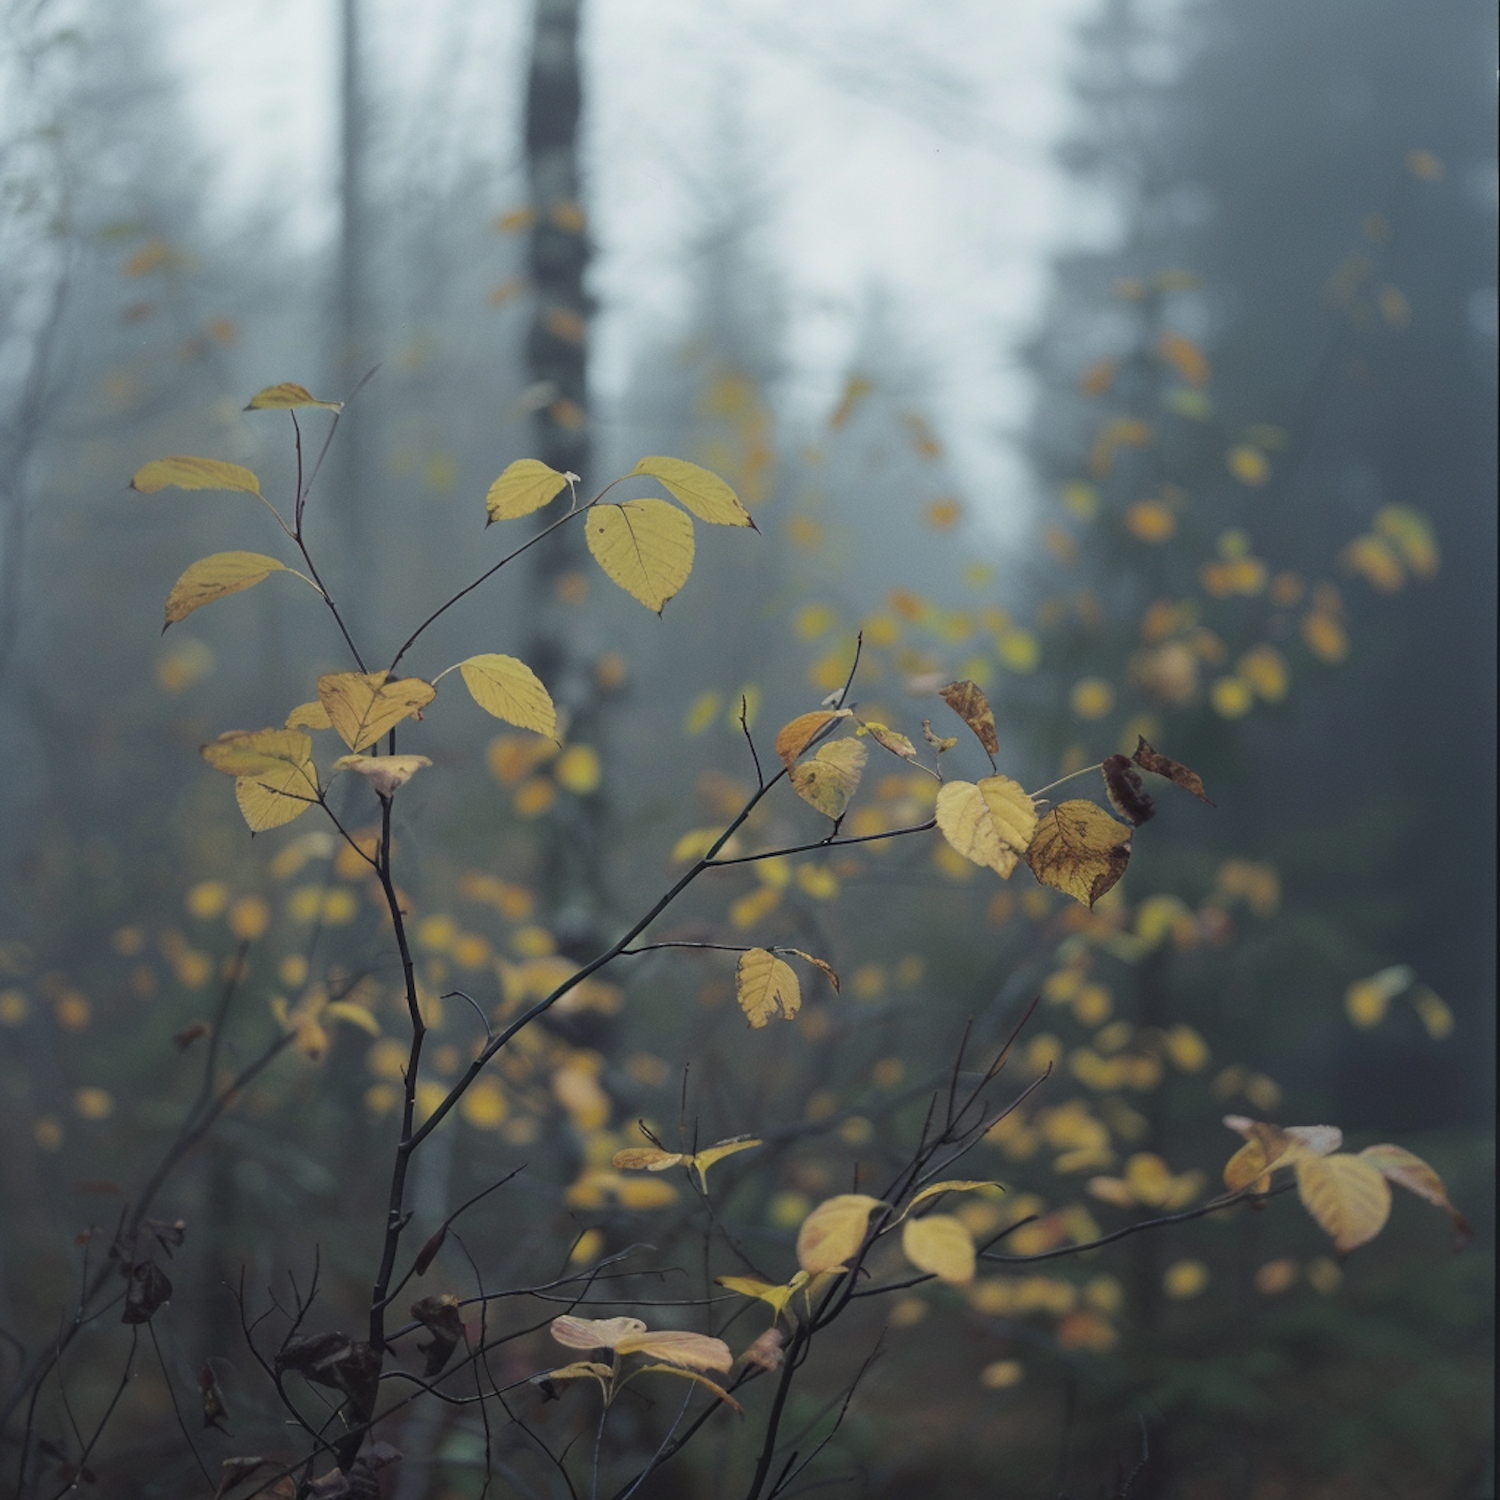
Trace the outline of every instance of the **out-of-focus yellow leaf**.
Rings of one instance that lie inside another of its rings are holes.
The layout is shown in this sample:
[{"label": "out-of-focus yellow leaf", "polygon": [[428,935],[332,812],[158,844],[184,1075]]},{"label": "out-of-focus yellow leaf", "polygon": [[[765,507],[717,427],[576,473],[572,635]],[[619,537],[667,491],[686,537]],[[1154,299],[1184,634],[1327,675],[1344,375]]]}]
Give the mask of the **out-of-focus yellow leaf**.
[{"label": "out-of-focus yellow leaf", "polygon": [[1359,1158],[1375,1168],[1389,1181],[1397,1184],[1450,1214],[1455,1230],[1456,1248],[1460,1248],[1472,1238],[1473,1231],[1465,1218],[1452,1204],[1439,1174],[1424,1160],[1401,1146],[1390,1144],[1369,1146],[1357,1154]]},{"label": "out-of-focus yellow leaf", "polygon": [[130,487],[141,493],[152,493],[168,486],[192,490],[205,489],[223,489],[260,495],[258,478],[253,472],[241,466],[220,461],[190,456],[176,456],[149,462],[137,470],[130,483]]},{"label": "out-of-focus yellow leaf", "polygon": [[650,498],[615,504],[598,504],[590,508],[585,524],[588,547],[608,577],[627,592],[658,614],[680,589],[691,572],[694,556],[694,533],[691,519],[666,501]]},{"label": "out-of-focus yellow leaf", "polygon": [[490,487],[486,497],[487,525],[503,519],[519,518],[540,509],[552,500],[568,484],[568,476],[535,459],[521,459],[510,464]]},{"label": "out-of-focus yellow leaf", "polygon": [[839,819],[857,790],[867,755],[867,747],[857,739],[845,738],[820,746],[812,758],[793,767],[789,778],[798,796],[831,819]]},{"label": "out-of-focus yellow leaf", "polygon": [[1109,815],[1103,808],[1085,799],[1064,801],[1041,818],[1024,857],[1039,882],[1061,890],[1090,907],[1116,884],[1125,871],[1131,850],[1132,829]]},{"label": "out-of-focus yellow leaf", "polygon": [[1035,805],[1019,784],[1005,776],[993,776],[974,783],[955,781],[946,783],[938,792],[936,807],[937,822],[946,840],[958,854],[978,865],[992,869],[1007,879],[1033,838],[1038,823]]},{"label": "out-of-focus yellow leaf", "polygon": [[907,1220],[902,1230],[902,1247],[907,1259],[918,1269],[929,1273],[950,1284],[963,1285],[973,1281],[976,1263],[974,1243],[968,1230],[956,1217],[945,1214],[932,1214],[923,1218]]},{"label": "out-of-focus yellow leaf", "polygon": [[514,657],[492,653],[472,657],[458,664],[462,677],[476,703],[493,716],[551,738],[556,738],[556,710],[547,690],[529,666]]},{"label": "out-of-focus yellow leaf", "polygon": [[1419,985],[1409,999],[1430,1038],[1435,1041],[1444,1041],[1452,1034],[1455,1022],[1452,1010],[1442,998],[1427,985]]},{"label": "out-of-focus yellow leaf", "polygon": [[784,725],[777,735],[775,743],[776,753],[789,770],[813,740],[833,723],[851,716],[852,710],[845,709],[821,710],[801,715]]},{"label": "out-of-focus yellow leaf", "polygon": [[800,987],[794,971],[782,960],[765,949],[753,948],[740,955],[736,970],[736,998],[753,1028],[763,1028],[773,1017],[794,1018],[801,1006]]},{"label": "out-of-focus yellow leaf", "polygon": [[378,1020],[366,1007],[349,1001],[332,1001],[327,1004],[323,1011],[324,1015],[352,1024],[373,1036],[379,1036],[381,1030]]},{"label": "out-of-focus yellow leaf", "polygon": [[700,519],[715,524],[753,528],[753,521],[730,486],[717,475],[705,468],[676,458],[653,456],[640,459],[632,473],[656,478],[677,500]]},{"label": "out-of-focus yellow leaf", "polygon": [[1378,1025],[1384,1018],[1391,1000],[1415,983],[1415,972],[1409,965],[1394,965],[1352,983],[1346,989],[1344,999],[1346,1013],[1353,1024],[1363,1029]]},{"label": "out-of-focus yellow leaf", "polygon": [[1209,383],[1210,371],[1208,360],[1199,347],[1184,336],[1170,330],[1162,333],[1157,344],[1157,352],[1164,361],[1171,365],[1188,385],[1200,389]]},{"label": "out-of-focus yellow leaf", "polygon": [[166,601],[164,628],[179,621],[200,607],[230,594],[250,588],[275,571],[285,571],[285,565],[275,558],[262,554],[236,551],[214,554],[191,565],[176,581]]},{"label": "out-of-focus yellow leaf", "polygon": [[950,683],[939,691],[943,699],[974,733],[987,753],[992,756],[1000,752],[995,719],[987,698],[975,683],[966,679]]},{"label": "out-of-focus yellow leaf", "polygon": [[796,1252],[800,1268],[810,1276],[825,1272],[846,1270],[845,1262],[855,1254],[863,1243],[871,1214],[885,1205],[879,1200],[863,1194],[842,1194],[821,1202],[804,1220],[798,1232]]},{"label": "out-of-focus yellow leaf", "polygon": [[1376,1237],[1389,1215],[1391,1198],[1389,1185],[1379,1169],[1369,1161],[1344,1152],[1322,1157],[1309,1155],[1297,1157],[1295,1167],[1299,1196],[1313,1218],[1334,1240],[1336,1249],[1343,1254]]},{"label": "out-of-focus yellow leaf", "polygon": [[295,409],[307,407],[318,407],[339,411],[343,409],[343,402],[323,400],[315,397],[303,386],[290,382],[283,382],[262,389],[253,396],[243,410],[280,409]]},{"label": "out-of-focus yellow leaf", "polygon": [[404,719],[416,715],[436,696],[432,684],[416,678],[387,681],[387,672],[326,674],[318,679],[319,697],[334,729],[354,753],[363,750]]},{"label": "out-of-focus yellow leaf", "polygon": [[1375,532],[1393,544],[1408,567],[1421,578],[1429,579],[1437,575],[1440,564],[1440,554],[1431,524],[1421,512],[1404,505],[1390,504],[1381,507],[1374,519]]},{"label": "out-of-focus yellow leaf", "polygon": [[1242,483],[1254,487],[1264,486],[1271,477],[1270,463],[1265,454],[1252,445],[1242,444],[1231,448],[1226,455],[1226,464],[1231,474]]},{"label": "out-of-focus yellow leaf", "polygon": [[360,755],[345,755],[334,762],[334,769],[351,771],[366,778],[378,795],[389,797],[419,770],[432,764],[428,757],[420,755],[403,755],[379,757]]}]

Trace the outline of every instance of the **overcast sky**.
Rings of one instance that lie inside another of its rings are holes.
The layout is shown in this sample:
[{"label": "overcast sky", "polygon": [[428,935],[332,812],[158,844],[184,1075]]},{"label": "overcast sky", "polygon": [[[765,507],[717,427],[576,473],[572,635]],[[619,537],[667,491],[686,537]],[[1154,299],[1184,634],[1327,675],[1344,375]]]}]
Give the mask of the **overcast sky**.
[{"label": "overcast sky", "polygon": [[[586,0],[590,208],[601,251],[593,285],[605,307],[595,346],[594,378],[603,397],[618,389],[641,331],[685,315],[691,247],[715,213],[725,147],[737,152],[758,195],[764,245],[791,303],[791,407],[810,417],[833,402],[866,309],[878,298],[914,359],[976,515],[1003,531],[1026,480],[1005,435],[1023,424],[1027,391],[1013,351],[1038,315],[1049,254],[1066,243],[1108,235],[1109,215],[1061,180],[1049,153],[1069,120],[1067,81],[1074,29],[1094,0],[765,0]],[[336,0],[161,0],[171,52],[188,80],[200,145],[215,163],[206,198],[223,217],[273,211],[288,243],[314,249],[334,232]],[[530,6],[526,0],[369,1],[369,60],[386,83],[378,128],[425,139],[436,162],[462,132],[470,152],[493,141],[495,172],[487,216],[523,201],[517,132]]]}]

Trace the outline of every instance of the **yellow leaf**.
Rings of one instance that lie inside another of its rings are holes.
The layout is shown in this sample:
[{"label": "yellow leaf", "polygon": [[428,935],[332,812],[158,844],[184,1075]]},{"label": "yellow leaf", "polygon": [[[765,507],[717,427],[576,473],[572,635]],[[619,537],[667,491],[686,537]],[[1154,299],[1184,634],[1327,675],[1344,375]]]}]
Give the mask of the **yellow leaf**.
[{"label": "yellow leaf", "polygon": [[765,949],[753,948],[740,955],[736,969],[736,990],[737,1000],[753,1028],[762,1028],[778,1015],[789,1020],[795,1017],[801,1005],[800,988],[794,971],[783,961]]},{"label": "yellow leaf", "polygon": [[637,1353],[689,1368],[728,1371],[733,1363],[733,1356],[727,1345],[719,1339],[686,1330],[647,1330],[618,1338],[613,1346],[620,1355]]},{"label": "yellow leaf", "polygon": [[685,1160],[683,1153],[671,1153],[656,1147],[626,1148],[615,1153],[611,1160],[611,1166],[618,1170],[634,1170],[663,1171]]},{"label": "yellow leaf", "polygon": [[602,767],[598,753],[591,745],[571,745],[563,752],[554,765],[553,774],[560,787],[576,796],[587,796],[598,790],[602,780]]},{"label": "yellow leaf", "polygon": [[225,774],[238,777],[273,771],[286,764],[298,764],[310,761],[312,742],[306,734],[290,729],[268,729],[259,731],[228,731],[201,749],[202,756],[211,766]]},{"label": "yellow leaf", "polygon": [[1362,1028],[1369,1028],[1379,1024],[1384,1017],[1391,1000],[1414,983],[1415,971],[1409,965],[1395,965],[1352,983],[1346,989],[1344,1000],[1346,1013],[1353,1024]]},{"label": "yellow leaf", "polygon": [[152,493],[166,487],[189,489],[225,489],[260,495],[258,478],[252,471],[237,465],[215,460],[186,456],[176,456],[149,462],[136,471],[129,486],[140,493]]},{"label": "yellow leaf", "polygon": [[706,1175],[709,1168],[716,1162],[728,1156],[761,1145],[762,1141],[758,1138],[745,1137],[737,1139],[723,1141],[701,1151],[688,1158],[688,1162],[698,1173],[700,1183],[706,1190]]},{"label": "yellow leaf", "polygon": [[802,799],[832,819],[840,819],[857,789],[867,756],[867,747],[856,739],[842,739],[819,747],[813,758],[793,767],[790,777],[794,789]]},{"label": "yellow leaf", "polygon": [[647,1325],[640,1319],[624,1316],[600,1320],[563,1316],[552,1319],[550,1330],[554,1339],[566,1347],[578,1349],[616,1348],[620,1340],[646,1331]]},{"label": "yellow leaf", "polygon": [[1343,1254],[1374,1238],[1386,1222],[1390,1208],[1390,1187],[1379,1169],[1369,1161],[1350,1154],[1340,1153],[1324,1157],[1298,1156],[1295,1166],[1299,1195],[1312,1217],[1334,1240],[1336,1250]]},{"label": "yellow leaf", "polygon": [[730,486],[710,470],[676,458],[655,456],[641,459],[632,473],[653,476],[681,503],[701,519],[710,523],[742,527],[753,526],[753,521]]},{"label": "yellow leaf", "polygon": [[536,511],[551,501],[568,484],[568,476],[535,459],[523,459],[511,463],[490,487],[486,498],[487,524],[504,519],[517,518]]},{"label": "yellow leaf", "polygon": [[966,1192],[987,1189],[1003,1190],[999,1184],[988,1180],[948,1180],[927,1186],[914,1195],[906,1207],[908,1213],[924,1200],[948,1192]]},{"label": "yellow leaf", "polygon": [[593,505],[587,514],[586,535],[589,550],[612,581],[658,614],[680,589],[691,572],[694,556],[694,537],[691,519],[664,500],[644,499],[615,504]]},{"label": "yellow leaf", "polygon": [[1386,1178],[1447,1212],[1453,1221],[1456,1234],[1456,1248],[1462,1247],[1472,1236],[1473,1231],[1464,1217],[1451,1203],[1439,1174],[1421,1158],[1399,1146],[1391,1144],[1380,1144],[1366,1148],[1358,1154],[1360,1158],[1374,1167]]},{"label": "yellow leaf", "polygon": [[1243,1136],[1248,1144],[1237,1152],[1224,1169],[1224,1180],[1230,1191],[1237,1191],[1269,1173],[1279,1166],[1290,1165],[1305,1155],[1324,1156],[1336,1151],[1342,1143],[1342,1133],[1336,1126],[1298,1126],[1283,1128],[1270,1123],[1251,1120],[1241,1116],[1225,1116],[1225,1125]]},{"label": "yellow leaf", "polygon": [[275,571],[285,571],[285,565],[271,556],[248,552],[226,552],[214,554],[195,563],[182,574],[174,585],[166,602],[166,627],[181,620],[197,609],[224,596],[250,588]]},{"label": "yellow leaf", "polygon": [[318,699],[295,707],[286,719],[286,728],[291,729],[304,728],[316,730],[326,730],[332,727],[326,710]]},{"label": "yellow leaf", "polygon": [[778,756],[789,769],[816,738],[834,722],[851,716],[852,711],[847,709],[817,711],[801,715],[786,724],[777,734],[775,745]]},{"label": "yellow leaf", "polygon": [[1024,857],[1039,882],[1064,891],[1090,907],[1116,884],[1124,872],[1129,859],[1132,828],[1117,821],[1096,804],[1083,798],[1063,802],[1042,818]]},{"label": "yellow leaf", "polygon": [[743,1416],[743,1408],[725,1389],[703,1375],[693,1371],[662,1364],[650,1364],[639,1367],[636,1373],[663,1373],[689,1380],[709,1390],[721,1401]]},{"label": "yellow leaf", "polygon": [[939,829],[955,851],[975,864],[990,868],[1007,879],[1029,846],[1037,828],[1038,818],[1034,803],[1021,786],[1006,776],[993,776],[974,783],[959,781],[946,783],[937,794],[936,814]]},{"label": "yellow leaf", "polygon": [[806,1273],[799,1273],[790,1283],[779,1285],[773,1285],[752,1277],[721,1276],[716,1278],[716,1282],[727,1289],[764,1301],[771,1305],[778,1317],[797,1290],[806,1280]]},{"label": "yellow leaf", "polygon": [[1258,448],[1245,444],[1230,449],[1226,456],[1226,464],[1233,476],[1245,484],[1251,486],[1261,486],[1268,482],[1271,473],[1268,459]]},{"label": "yellow leaf", "polygon": [[513,657],[497,654],[484,654],[469,658],[458,664],[465,683],[476,703],[493,716],[551,738],[556,738],[556,711],[546,688],[526,664]]},{"label": "yellow leaf", "polygon": [[379,757],[360,755],[348,755],[338,759],[334,764],[335,770],[348,770],[365,777],[380,797],[389,797],[419,770],[432,764],[428,757],[420,755],[403,755]]},{"label": "yellow leaf", "polygon": [[294,409],[306,407],[318,407],[339,411],[343,409],[343,402],[323,400],[315,397],[303,386],[290,382],[284,382],[264,388],[251,398],[244,410],[277,409]]},{"label": "yellow leaf", "polygon": [[962,1285],[973,1280],[976,1262],[974,1245],[970,1233],[956,1217],[944,1214],[932,1214],[924,1218],[907,1220],[902,1232],[902,1246],[907,1259],[920,1270],[931,1273],[947,1283]]},{"label": "yellow leaf", "polygon": [[886,1206],[880,1200],[861,1194],[842,1194],[821,1202],[804,1220],[799,1230],[796,1251],[800,1268],[810,1276],[829,1271],[846,1270],[845,1262],[856,1253],[864,1242],[870,1216],[876,1209]]},{"label": "yellow leaf", "polygon": [[318,794],[316,771],[309,757],[305,762],[284,765],[274,770],[238,777],[236,781],[236,800],[251,832],[260,832],[286,824],[302,814],[316,801]]},{"label": "yellow leaf", "polygon": [[357,752],[366,748],[403,720],[416,714],[435,697],[435,690],[430,683],[414,678],[387,681],[387,672],[326,674],[318,679],[319,697],[332,725],[352,751]]},{"label": "yellow leaf", "polygon": [[966,679],[951,683],[939,691],[944,700],[972,730],[987,753],[993,756],[1000,750],[994,716],[987,699],[975,683]]}]

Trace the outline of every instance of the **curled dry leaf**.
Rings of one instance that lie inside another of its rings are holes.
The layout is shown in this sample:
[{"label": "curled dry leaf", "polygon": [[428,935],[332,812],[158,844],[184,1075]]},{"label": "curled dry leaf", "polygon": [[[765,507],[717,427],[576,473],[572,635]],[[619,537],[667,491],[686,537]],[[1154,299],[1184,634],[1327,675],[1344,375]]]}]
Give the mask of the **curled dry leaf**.
[{"label": "curled dry leaf", "polygon": [[1131,759],[1143,769],[1165,777],[1192,793],[1196,797],[1211,806],[1215,805],[1206,794],[1201,778],[1187,767],[1159,753],[1142,737],[1138,737],[1138,746]]},{"label": "curled dry leaf", "polygon": [[902,1230],[902,1247],[907,1259],[917,1268],[951,1284],[963,1285],[973,1280],[976,1264],[975,1247],[970,1233],[958,1219],[951,1215],[937,1213],[921,1218],[907,1220]]},{"label": "curled dry leaf", "polygon": [[820,746],[813,757],[794,766],[790,773],[790,780],[798,796],[829,818],[840,819],[858,788],[868,752],[865,745],[856,739],[845,738]]},{"label": "curled dry leaf", "polygon": [[1117,883],[1125,871],[1130,853],[1131,828],[1118,822],[1096,804],[1083,798],[1061,802],[1041,819],[1024,857],[1039,882],[1064,891],[1090,908]]},{"label": "curled dry leaf", "polygon": [[671,1153],[656,1147],[625,1148],[615,1153],[611,1161],[612,1167],[618,1170],[645,1170],[659,1172],[681,1163],[686,1159],[682,1153]]},{"label": "curled dry leaf", "polygon": [[867,733],[887,751],[907,760],[914,760],[917,755],[917,749],[908,737],[901,733],[893,730],[884,724],[872,721],[864,723],[861,727],[860,733]]},{"label": "curled dry leaf", "polygon": [[518,518],[534,512],[549,503],[567,484],[568,476],[535,459],[522,459],[511,463],[490,487],[486,499],[487,525],[503,519]]},{"label": "curled dry leaf", "polygon": [[972,730],[987,753],[992,757],[1000,752],[995,719],[990,704],[981,689],[972,681],[966,679],[951,683],[941,689],[940,693],[944,700]]},{"label": "curled dry leaf", "polygon": [[752,1027],[758,1029],[777,1016],[789,1020],[794,1018],[801,1006],[800,988],[795,972],[783,961],[767,950],[752,947],[741,955],[736,965],[736,997]]},{"label": "curled dry leaf", "polygon": [[1153,818],[1155,810],[1153,798],[1145,791],[1139,772],[1127,757],[1117,754],[1106,758],[1101,768],[1109,801],[1119,815],[1135,827]]},{"label": "curled dry leaf", "polygon": [[366,778],[379,796],[389,797],[419,770],[432,764],[428,757],[420,755],[405,755],[378,757],[362,755],[346,755],[334,762],[334,769],[351,771]]},{"label": "curled dry leaf", "polygon": [[810,964],[826,977],[836,994],[840,991],[840,983],[839,976],[828,962],[799,949],[793,948],[783,948],[778,950],[795,956]]},{"label": "curled dry leaf", "polygon": [[843,718],[851,717],[850,709],[819,710],[801,715],[784,725],[777,735],[775,743],[776,753],[789,770],[813,741],[831,725]]},{"label": "curled dry leaf", "polygon": [[798,1233],[796,1252],[800,1268],[809,1275],[830,1271],[845,1271],[847,1260],[855,1254],[864,1242],[871,1213],[885,1206],[882,1201],[863,1194],[842,1194],[826,1200],[815,1207],[803,1222]]},{"label": "curled dry leaf", "polygon": [[922,726],[924,739],[940,754],[952,749],[957,743],[957,737],[943,737],[938,735],[933,731],[929,720],[923,719]]},{"label": "curled dry leaf", "polygon": [[768,1371],[775,1371],[782,1363],[785,1338],[780,1329],[774,1326],[761,1333],[741,1354],[740,1359],[743,1363],[756,1365]]}]

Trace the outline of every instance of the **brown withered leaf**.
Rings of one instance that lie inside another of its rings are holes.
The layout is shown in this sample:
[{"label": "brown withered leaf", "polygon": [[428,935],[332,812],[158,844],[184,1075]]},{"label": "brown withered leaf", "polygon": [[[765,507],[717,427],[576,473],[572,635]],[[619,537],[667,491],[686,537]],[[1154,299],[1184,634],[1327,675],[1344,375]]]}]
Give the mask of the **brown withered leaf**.
[{"label": "brown withered leaf", "polygon": [[172,1041],[180,1051],[184,1051],[197,1040],[210,1034],[209,1024],[200,1020],[193,1023],[173,1035]]},{"label": "brown withered leaf", "polygon": [[446,1239],[448,1231],[448,1223],[444,1222],[429,1238],[420,1249],[413,1263],[413,1273],[418,1276],[424,1275],[441,1249]]},{"label": "brown withered leaf", "polygon": [[944,700],[972,730],[987,753],[992,757],[1000,752],[995,718],[987,699],[981,689],[972,681],[965,679],[948,684],[939,691]]},{"label": "brown withered leaf", "polygon": [[784,1336],[780,1329],[773,1326],[762,1333],[740,1354],[740,1360],[747,1364],[754,1364],[768,1371],[774,1371],[780,1367],[783,1357]]},{"label": "brown withered leaf", "polygon": [[244,1482],[254,1473],[272,1461],[262,1456],[241,1456],[224,1460],[221,1465],[221,1479],[215,1493],[214,1500],[222,1500],[234,1489]]},{"label": "brown withered leaf", "polygon": [[202,1424],[204,1429],[213,1428],[224,1432],[228,1413],[215,1373],[208,1364],[204,1364],[198,1372],[202,1409]]},{"label": "brown withered leaf", "polygon": [[1101,768],[1109,801],[1119,815],[1134,826],[1138,826],[1150,820],[1155,814],[1154,799],[1146,792],[1139,772],[1128,758],[1120,753],[1106,758]]},{"label": "brown withered leaf", "polygon": [[1216,805],[1207,795],[1201,778],[1189,768],[1159,753],[1142,737],[1138,737],[1138,746],[1131,759],[1143,769],[1162,776],[1182,787],[1210,806]]},{"label": "brown withered leaf", "polygon": [[957,741],[957,737],[946,737],[938,736],[932,729],[929,720],[923,719],[922,724],[924,739],[941,754],[953,748]]},{"label": "brown withered leaf", "polygon": [[458,1298],[450,1294],[438,1294],[423,1298],[411,1306],[410,1311],[412,1317],[423,1324],[432,1336],[430,1342],[418,1345],[418,1350],[425,1356],[424,1375],[429,1379],[439,1373],[446,1365],[465,1333]]},{"label": "brown withered leaf", "polygon": [[172,1299],[171,1281],[154,1261],[148,1259],[135,1263],[127,1272],[128,1284],[121,1322],[127,1325],[147,1324],[163,1304]]},{"label": "brown withered leaf", "polygon": [[1085,799],[1064,801],[1041,818],[1024,858],[1039,882],[1061,890],[1090,907],[1118,882],[1127,866],[1131,849],[1131,829],[1114,819],[1098,805]]}]

